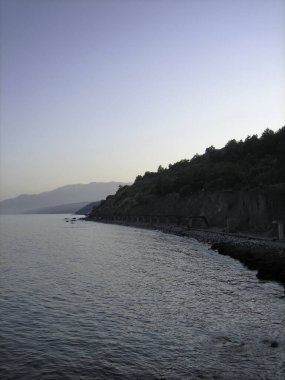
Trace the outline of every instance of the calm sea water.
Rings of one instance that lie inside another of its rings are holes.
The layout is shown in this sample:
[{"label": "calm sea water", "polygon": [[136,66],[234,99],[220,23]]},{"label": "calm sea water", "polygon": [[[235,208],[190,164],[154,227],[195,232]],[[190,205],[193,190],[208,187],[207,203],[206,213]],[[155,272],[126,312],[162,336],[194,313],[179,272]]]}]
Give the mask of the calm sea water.
[{"label": "calm sea water", "polygon": [[238,262],[209,250],[208,246],[187,238],[168,235],[159,232],[120,226],[78,221],[74,224],[66,223],[62,215],[25,215],[19,216],[0,216],[1,235],[0,358],[0,379],[50,380],[65,379],[285,379],[285,301],[282,287],[278,284],[256,280],[255,272],[246,269]]}]

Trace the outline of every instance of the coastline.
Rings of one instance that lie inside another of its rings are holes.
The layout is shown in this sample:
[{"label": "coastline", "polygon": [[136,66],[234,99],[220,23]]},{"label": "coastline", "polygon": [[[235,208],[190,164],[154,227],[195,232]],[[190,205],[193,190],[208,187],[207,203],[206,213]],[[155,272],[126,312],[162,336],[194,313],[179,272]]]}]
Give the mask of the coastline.
[{"label": "coastline", "polygon": [[87,217],[82,220],[110,224],[116,224],[120,225],[161,231],[165,233],[192,238],[204,243],[210,244],[211,248],[219,253],[219,254],[229,256],[243,263],[248,269],[257,271],[256,277],[261,280],[275,281],[283,285],[285,290],[285,241],[273,240],[267,239],[263,237],[233,233],[228,233],[206,229],[188,229],[180,226],[161,224],[147,224],[116,221],[97,221]]}]

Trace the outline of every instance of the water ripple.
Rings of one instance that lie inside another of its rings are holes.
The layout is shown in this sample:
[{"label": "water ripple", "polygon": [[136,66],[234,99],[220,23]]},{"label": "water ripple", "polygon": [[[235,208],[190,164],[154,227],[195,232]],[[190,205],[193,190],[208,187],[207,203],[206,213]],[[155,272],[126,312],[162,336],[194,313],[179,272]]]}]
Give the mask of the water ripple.
[{"label": "water ripple", "polygon": [[45,380],[70,379],[240,379],[285,379],[285,308],[285,299],[281,297],[283,290],[278,284],[257,281],[254,271],[248,271],[238,262],[209,250],[208,246],[191,239],[163,234],[157,231],[150,231],[112,225],[78,222],[67,228],[62,216],[33,215],[29,216],[1,216],[1,223],[0,368],[0,379],[41,379]]}]

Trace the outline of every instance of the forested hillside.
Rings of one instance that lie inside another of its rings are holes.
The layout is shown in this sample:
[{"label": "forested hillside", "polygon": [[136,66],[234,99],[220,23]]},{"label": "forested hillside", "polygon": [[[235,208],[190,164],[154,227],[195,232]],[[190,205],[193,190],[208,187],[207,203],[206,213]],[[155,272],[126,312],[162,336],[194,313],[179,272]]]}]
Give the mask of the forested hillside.
[{"label": "forested hillside", "polygon": [[222,149],[216,149],[212,146],[206,149],[205,153],[201,155],[196,154],[191,160],[184,159],[174,164],[170,164],[168,168],[159,167],[157,172],[146,172],[143,176],[139,175],[132,186],[121,186],[115,195],[110,195],[91,213],[90,218],[105,215],[204,215],[212,226],[224,226],[226,222],[230,218],[235,221],[235,228],[242,230],[267,230],[271,228],[272,220],[285,218],[285,126],[276,132],[266,129],[260,137],[256,135],[250,136],[243,141],[230,140]]},{"label": "forested hillside", "polygon": [[275,133],[268,129],[264,131],[259,139],[257,135],[249,136],[243,141],[230,140],[223,149],[216,149],[212,146],[206,149],[205,153],[201,155],[196,154],[191,160],[184,159],[174,164],[170,164],[168,168],[159,167],[157,172],[147,172],[142,176],[137,177],[135,183],[131,186],[121,187],[114,196],[109,196],[107,200],[114,200],[114,204],[119,204],[125,199],[129,197],[134,197],[135,203],[141,203],[149,201],[155,197],[162,197],[171,193],[178,193],[180,197],[186,197],[190,195],[194,192],[208,190],[234,190],[258,188],[270,185],[279,184],[285,184],[285,126]]},{"label": "forested hillside", "polygon": [[230,140],[223,149],[216,149],[212,146],[206,149],[205,154],[201,155],[195,155],[190,161],[186,159],[172,165],[170,164],[168,169],[159,168],[157,173],[147,173],[142,177],[138,176],[136,182],[145,181],[149,178],[153,178],[153,186],[147,191],[158,196],[173,192],[178,192],[182,196],[189,195],[191,192],[204,189],[235,189],[250,188],[272,184],[285,183],[285,126],[275,133],[269,129],[265,130],[260,139],[256,135],[250,136],[243,141]]}]

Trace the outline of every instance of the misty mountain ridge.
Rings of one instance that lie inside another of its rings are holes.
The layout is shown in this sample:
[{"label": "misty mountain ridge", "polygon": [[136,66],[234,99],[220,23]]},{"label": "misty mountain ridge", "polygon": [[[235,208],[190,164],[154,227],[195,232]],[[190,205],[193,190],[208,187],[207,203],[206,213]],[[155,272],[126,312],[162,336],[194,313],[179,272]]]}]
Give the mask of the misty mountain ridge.
[{"label": "misty mountain ridge", "polygon": [[99,202],[94,202],[90,203],[84,202],[78,202],[80,203],[76,203],[59,205],[37,209],[33,209],[26,212],[24,213],[29,214],[73,214],[80,211],[81,210],[87,206],[91,204],[99,204]]},{"label": "misty mountain ridge", "polygon": [[89,203],[92,201],[96,202],[106,198],[107,196],[115,193],[118,189],[119,185],[123,186],[130,183],[113,181],[111,182],[92,182],[88,184],[73,184],[60,187],[50,191],[46,191],[38,194],[22,194],[14,198],[8,199],[0,202],[0,214],[12,214],[33,212],[38,209],[53,207],[60,205],[76,203]]}]

